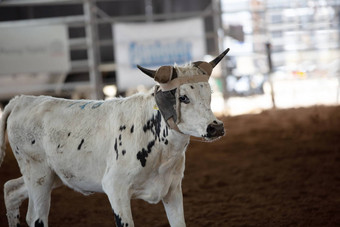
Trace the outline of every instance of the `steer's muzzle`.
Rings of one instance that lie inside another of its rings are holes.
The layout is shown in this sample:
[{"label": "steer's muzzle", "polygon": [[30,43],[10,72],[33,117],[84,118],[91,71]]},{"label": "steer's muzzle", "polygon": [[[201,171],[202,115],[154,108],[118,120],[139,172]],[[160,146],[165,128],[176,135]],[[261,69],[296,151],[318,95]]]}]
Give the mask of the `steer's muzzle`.
[{"label": "steer's muzzle", "polygon": [[214,138],[222,136],[225,134],[224,127],[223,123],[217,123],[215,120],[214,122],[208,125],[207,130],[207,137],[210,138]]}]

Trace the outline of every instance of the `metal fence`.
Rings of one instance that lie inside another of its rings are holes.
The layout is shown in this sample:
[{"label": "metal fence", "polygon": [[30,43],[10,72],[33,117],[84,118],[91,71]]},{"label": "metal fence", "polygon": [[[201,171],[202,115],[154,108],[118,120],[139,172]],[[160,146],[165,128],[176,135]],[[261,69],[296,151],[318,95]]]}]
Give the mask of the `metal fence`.
[{"label": "metal fence", "polygon": [[[81,13],[76,15],[67,15],[44,18],[29,18],[21,20],[5,21],[0,22],[0,27],[27,26],[34,26],[60,24],[64,24],[68,27],[70,34],[74,30],[81,30],[80,34],[69,38],[71,61],[71,69],[69,73],[64,75],[48,75],[52,77],[58,77],[57,83],[21,86],[3,86],[0,92],[0,99],[10,98],[5,95],[16,93],[18,94],[25,93],[50,93],[63,96],[63,95],[79,93],[78,98],[83,96],[87,98],[102,99],[103,95],[102,89],[104,84],[111,83],[115,83],[115,77],[116,65],[113,56],[114,49],[112,35],[106,34],[112,34],[111,25],[117,22],[146,22],[170,20],[176,20],[184,18],[197,17],[201,17],[205,18],[206,23],[206,36],[208,51],[212,54],[217,54],[222,47],[220,47],[222,38],[219,31],[221,26],[220,19],[219,1],[214,0],[204,1],[206,6],[204,9],[179,12],[153,13],[152,6],[152,1],[141,1],[145,8],[145,12],[138,14],[134,14],[114,16],[105,10],[101,4],[106,3],[114,4],[117,3],[130,5],[138,1],[78,0],[7,0],[0,2],[0,8],[7,8],[20,7],[24,10],[28,10],[33,7],[52,7],[67,6],[82,7]],[[67,79],[71,74],[84,74],[71,80]],[[106,30],[105,34],[101,36],[101,30]],[[87,78],[79,80],[76,78]]]}]

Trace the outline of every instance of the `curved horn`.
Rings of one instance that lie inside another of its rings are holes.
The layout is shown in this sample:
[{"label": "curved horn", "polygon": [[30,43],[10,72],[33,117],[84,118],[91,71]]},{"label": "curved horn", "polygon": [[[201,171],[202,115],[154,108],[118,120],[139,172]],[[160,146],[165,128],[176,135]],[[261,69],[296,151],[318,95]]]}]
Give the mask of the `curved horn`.
[{"label": "curved horn", "polygon": [[230,49],[228,48],[213,60],[209,62],[212,66],[213,67],[215,67],[222,59],[229,51]]},{"label": "curved horn", "polygon": [[144,73],[150,77],[154,79],[156,72],[156,70],[152,70],[144,68],[139,65],[136,66]]}]

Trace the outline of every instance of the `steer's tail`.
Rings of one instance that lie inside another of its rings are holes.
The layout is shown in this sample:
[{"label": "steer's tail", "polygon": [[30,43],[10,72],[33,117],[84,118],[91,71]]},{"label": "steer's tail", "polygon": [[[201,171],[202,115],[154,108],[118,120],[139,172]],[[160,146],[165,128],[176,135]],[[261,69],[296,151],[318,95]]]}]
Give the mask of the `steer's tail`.
[{"label": "steer's tail", "polygon": [[5,108],[2,114],[2,116],[0,120],[0,167],[2,163],[5,155],[6,145],[5,137],[7,122],[7,120],[13,108],[14,104],[14,102],[17,97],[13,99],[12,99]]}]

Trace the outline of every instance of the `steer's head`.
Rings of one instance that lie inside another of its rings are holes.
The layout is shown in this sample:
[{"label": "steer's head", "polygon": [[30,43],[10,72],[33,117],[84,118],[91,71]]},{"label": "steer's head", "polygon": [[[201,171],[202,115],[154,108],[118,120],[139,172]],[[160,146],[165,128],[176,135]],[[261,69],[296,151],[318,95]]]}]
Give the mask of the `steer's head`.
[{"label": "steer's head", "polygon": [[211,89],[208,81],[213,69],[228,52],[229,48],[210,62],[206,62],[200,61],[189,64],[182,67],[174,66],[163,66],[155,70],[148,69],[138,66],[139,69],[159,83],[159,86],[156,86],[155,91],[155,97],[157,105],[160,111],[170,128],[174,129],[182,133],[198,137],[202,137],[208,140],[212,140],[224,135],[224,124],[216,118],[212,112],[210,105],[211,103]]}]

